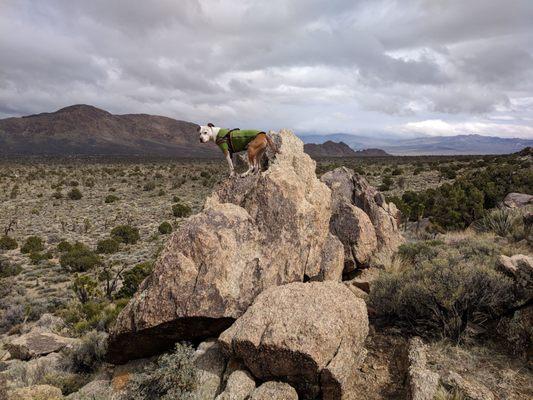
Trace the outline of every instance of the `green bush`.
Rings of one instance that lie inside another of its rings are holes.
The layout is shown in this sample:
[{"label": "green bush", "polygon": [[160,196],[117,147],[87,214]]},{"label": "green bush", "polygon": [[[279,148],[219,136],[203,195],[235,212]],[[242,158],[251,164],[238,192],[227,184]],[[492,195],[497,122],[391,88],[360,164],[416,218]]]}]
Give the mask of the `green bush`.
[{"label": "green bush", "polygon": [[7,259],[1,258],[0,259],[0,278],[5,278],[18,275],[22,270],[22,267],[19,265],[10,263]]},{"label": "green bush", "polygon": [[133,227],[128,225],[121,225],[114,228],[111,232],[111,237],[117,241],[121,243],[130,244],[135,244],[140,238],[139,232],[138,228]]},{"label": "green bush", "polygon": [[492,243],[470,239],[465,239],[448,245],[432,241],[408,246],[402,246],[400,252],[404,258],[413,262],[410,267],[388,274],[384,273],[375,281],[371,289],[369,304],[379,316],[393,324],[397,325],[419,335],[432,337],[447,338],[458,341],[468,333],[484,333],[484,325],[487,321],[497,319],[514,304],[515,296],[511,280],[495,269],[496,256],[502,251]]},{"label": "green bush", "polygon": [[36,236],[31,236],[26,239],[26,240],[24,244],[21,248],[21,252],[25,254],[30,253],[39,252],[43,250],[44,250],[44,245],[42,239]]},{"label": "green bush", "polygon": [[107,349],[107,334],[95,331],[90,331],[81,338],[80,342],[73,347],[64,351],[64,361],[65,365],[68,369],[77,373],[91,373],[97,370],[100,365],[104,362]]},{"label": "green bush", "polygon": [[499,236],[504,237],[511,236],[517,223],[521,223],[522,218],[520,214],[512,210],[504,208],[493,210],[487,213],[478,221],[474,224],[475,229],[482,232],[492,232]]},{"label": "green bush", "polygon": [[102,264],[100,257],[86,246],[81,243],[76,242],[69,251],[62,254],[60,258],[60,262],[61,266],[68,269],[73,272],[84,272],[89,270],[96,266],[98,266]]},{"label": "green bush", "polygon": [[174,216],[174,217],[185,218],[191,215],[192,211],[190,207],[188,205],[181,203],[177,203],[172,206],[172,212]]},{"label": "green bush", "polygon": [[72,188],[67,194],[68,198],[72,200],[79,200],[83,197],[81,191],[77,188]]},{"label": "green bush", "polygon": [[46,260],[52,259],[53,257],[52,253],[48,252],[43,253],[39,252],[33,252],[29,254],[30,261],[31,259],[32,264],[36,265],[40,263],[41,261]]},{"label": "green bush", "polygon": [[146,367],[142,373],[134,376],[129,384],[127,389],[134,400],[158,399],[165,400],[181,400],[190,399],[197,385],[197,371],[194,365],[193,359],[194,349],[190,346],[177,343],[172,353],[165,354],[159,357],[155,363]]},{"label": "green bush", "polygon": [[379,190],[382,191],[389,191],[394,183],[393,179],[389,176],[385,176],[383,179],[382,183],[379,187]]},{"label": "green bush", "polygon": [[172,225],[169,223],[165,221],[160,224],[158,228],[159,233],[164,234],[170,234],[173,230]]},{"label": "green bush", "polygon": [[113,203],[119,200],[119,199],[120,198],[115,195],[107,195],[104,201],[107,204]]},{"label": "green bush", "polygon": [[62,241],[58,243],[57,248],[56,246],[57,251],[61,253],[70,251],[72,248],[73,247],[68,241],[62,240]]},{"label": "green bush", "polygon": [[135,266],[129,270],[123,273],[123,280],[121,288],[117,294],[116,298],[129,298],[133,296],[136,292],[138,288],[141,283],[147,276],[151,274],[153,266],[152,262],[145,262]]},{"label": "green bush", "polygon": [[120,243],[116,240],[112,238],[108,238],[110,239],[104,239],[97,242],[97,250],[96,248],[97,253],[104,254],[113,254],[119,251],[120,245]]},{"label": "green bush", "polygon": [[16,240],[6,235],[0,237],[0,250],[12,250],[17,248],[18,244]]}]

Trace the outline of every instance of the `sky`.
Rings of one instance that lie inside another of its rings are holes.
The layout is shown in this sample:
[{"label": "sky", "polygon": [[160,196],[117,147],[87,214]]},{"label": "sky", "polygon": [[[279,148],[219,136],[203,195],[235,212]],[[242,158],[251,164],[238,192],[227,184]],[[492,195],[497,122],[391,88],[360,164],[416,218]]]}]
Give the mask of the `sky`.
[{"label": "sky", "polygon": [[291,128],[300,133],[349,133],[367,135],[400,135],[404,136],[474,134],[507,137],[533,138],[533,0],[148,0],[0,0],[0,118],[50,111],[74,104],[90,104],[118,114],[131,113],[156,114],[203,124],[213,122],[216,126],[263,129]]}]

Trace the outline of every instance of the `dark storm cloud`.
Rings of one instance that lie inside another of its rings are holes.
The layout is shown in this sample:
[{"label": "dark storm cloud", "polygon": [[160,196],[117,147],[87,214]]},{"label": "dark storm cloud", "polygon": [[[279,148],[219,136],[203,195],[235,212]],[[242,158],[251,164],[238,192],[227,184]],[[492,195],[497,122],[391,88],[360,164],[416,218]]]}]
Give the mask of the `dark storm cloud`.
[{"label": "dark storm cloud", "polygon": [[[50,0],[46,2],[3,0],[0,18],[0,117],[52,110],[73,103],[90,103],[115,112],[150,112],[199,122],[210,119],[222,124],[284,126],[313,131],[362,131],[390,129],[405,132],[412,127],[427,129],[427,133],[442,134],[447,127],[454,131],[472,121],[482,134],[497,134],[498,121],[505,121],[505,134],[530,135],[532,114],[528,110],[533,101],[533,55],[529,43],[533,42],[533,3],[528,0],[329,0],[252,0],[239,2],[224,0],[164,0],[137,2],[126,0]],[[440,121],[432,132],[433,121]]]}]

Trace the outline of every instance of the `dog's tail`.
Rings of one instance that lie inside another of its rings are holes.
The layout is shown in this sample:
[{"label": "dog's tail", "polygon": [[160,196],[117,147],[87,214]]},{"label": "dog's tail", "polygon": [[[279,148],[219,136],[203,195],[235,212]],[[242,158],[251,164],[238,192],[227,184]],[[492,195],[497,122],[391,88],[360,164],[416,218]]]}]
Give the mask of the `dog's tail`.
[{"label": "dog's tail", "polygon": [[275,154],[279,153],[279,151],[278,147],[277,147],[269,136],[269,135],[265,133],[266,140],[268,145]]}]

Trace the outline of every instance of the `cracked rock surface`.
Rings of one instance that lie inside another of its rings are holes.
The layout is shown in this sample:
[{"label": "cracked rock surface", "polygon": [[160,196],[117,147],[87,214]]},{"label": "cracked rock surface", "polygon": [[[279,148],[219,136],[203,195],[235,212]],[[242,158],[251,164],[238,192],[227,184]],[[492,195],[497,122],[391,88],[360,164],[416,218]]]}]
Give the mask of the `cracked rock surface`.
[{"label": "cracked rock surface", "polygon": [[368,318],[364,301],[358,298],[342,283],[328,281],[324,282],[293,283],[268,289],[259,295],[247,312],[228,329],[220,335],[219,339],[225,352],[242,360],[255,377],[261,380],[283,380],[296,387],[298,391],[306,396],[319,396],[323,399],[346,399],[353,398],[355,388],[352,387],[357,369],[365,354],[363,343],[368,333]]},{"label": "cracked rock surface", "polygon": [[110,335],[108,360],[115,363],[123,363],[130,359],[146,357],[163,351],[179,340],[197,340],[216,336],[227,328],[246,311],[257,295],[269,287],[307,280],[331,280],[340,281],[343,267],[343,248],[338,239],[329,233],[329,222],[331,215],[331,190],[315,176],[315,162],[303,152],[303,142],[288,130],[272,135],[280,153],[270,157],[268,170],[257,175],[226,180],[207,200],[203,211],[187,220],[170,238],[155,265],[153,274],[145,280],[134,297],[120,314]]}]

